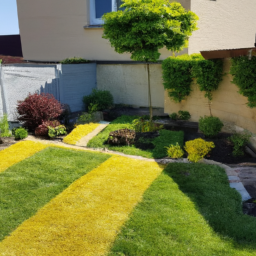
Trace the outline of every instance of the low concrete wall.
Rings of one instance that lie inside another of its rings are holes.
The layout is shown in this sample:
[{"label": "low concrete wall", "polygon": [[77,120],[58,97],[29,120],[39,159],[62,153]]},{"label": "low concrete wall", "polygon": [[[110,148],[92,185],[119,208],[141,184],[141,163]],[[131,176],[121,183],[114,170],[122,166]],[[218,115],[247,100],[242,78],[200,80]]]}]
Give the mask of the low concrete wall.
[{"label": "low concrete wall", "polygon": [[64,103],[69,104],[72,112],[84,110],[84,105],[82,101],[83,96],[91,94],[93,88],[96,88],[96,63],[89,64],[81,64],[73,65],[75,64],[58,65],[57,69],[59,73],[60,95],[60,102]]},{"label": "low concrete wall", "polygon": [[25,99],[29,93],[48,93],[53,94],[55,98],[61,102],[70,106],[72,112],[84,110],[83,109],[82,97],[91,93],[93,88],[96,88],[96,63],[91,63],[89,64],[65,65],[35,65],[28,64],[2,65],[2,79],[0,83],[0,117],[7,112],[9,121],[14,121],[17,119],[17,115],[16,111],[17,101]]},{"label": "low concrete wall", "polygon": [[[149,103],[148,90],[148,82],[147,64],[97,64],[97,88],[100,89],[109,90],[112,94],[114,98],[114,102],[117,104],[121,103],[124,104],[134,105],[143,107],[147,107]],[[162,77],[162,71],[161,64],[150,64],[150,77],[152,100],[152,106],[162,108],[164,107],[164,91]]]},{"label": "low concrete wall", "polygon": [[[224,121],[227,127],[234,127],[238,126],[248,130],[255,134],[256,134],[256,128],[255,124],[256,118],[256,108],[250,108],[246,106],[247,98],[243,96],[238,93],[238,88],[235,84],[231,83],[232,77],[230,74],[225,74],[223,81],[220,84],[218,90],[213,93],[213,100],[211,104],[212,112],[213,116],[217,116],[223,121]],[[195,83],[192,87],[193,90],[186,100],[185,100],[180,103],[176,103],[170,100],[168,96],[167,92],[165,92],[165,102],[164,106],[165,113],[169,114],[181,110],[186,110],[190,112],[191,116],[191,121],[198,121],[200,117],[206,115],[210,115],[209,109],[209,105],[208,101],[204,96],[204,92],[200,92],[198,87]],[[230,67],[230,60],[225,58],[224,65],[224,72],[229,73]]]}]

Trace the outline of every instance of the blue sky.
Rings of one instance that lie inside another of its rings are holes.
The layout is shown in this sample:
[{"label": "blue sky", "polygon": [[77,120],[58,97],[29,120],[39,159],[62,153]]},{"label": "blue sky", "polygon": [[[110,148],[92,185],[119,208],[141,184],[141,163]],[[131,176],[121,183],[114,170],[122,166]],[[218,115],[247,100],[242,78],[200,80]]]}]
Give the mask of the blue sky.
[{"label": "blue sky", "polygon": [[18,20],[17,9],[16,0],[0,0],[0,8],[1,12],[0,17],[0,35],[8,35],[19,34],[19,29]]}]

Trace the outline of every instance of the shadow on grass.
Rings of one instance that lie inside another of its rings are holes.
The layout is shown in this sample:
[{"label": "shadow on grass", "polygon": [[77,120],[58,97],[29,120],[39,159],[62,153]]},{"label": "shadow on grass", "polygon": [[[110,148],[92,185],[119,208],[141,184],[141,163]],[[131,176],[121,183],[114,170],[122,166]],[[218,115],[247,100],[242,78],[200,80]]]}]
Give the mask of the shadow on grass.
[{"label": "shadow on grass", "polygon": [[169,164],[165,170],[165,171],[178,185],[180,190],[193,201],[198,211],[213,229],[217,233],[225,237],[228,237],[234,241],[234,246],[237,247],[245,246],[251,249],[256,249],[256,218],[242,214],[241,196],[234,189],[230,188],[225,171],[221,168],[213,165],[195,164]]}]

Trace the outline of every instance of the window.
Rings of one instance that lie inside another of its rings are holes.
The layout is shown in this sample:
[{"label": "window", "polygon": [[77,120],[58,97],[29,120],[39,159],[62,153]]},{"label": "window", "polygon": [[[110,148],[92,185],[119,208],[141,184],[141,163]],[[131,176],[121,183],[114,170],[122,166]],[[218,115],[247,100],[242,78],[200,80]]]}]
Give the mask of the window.
[{"label": "window", "polygon": [[103,14],[108,12],[117,11],[122,3],[122,0],[90,0],[90,24],[93,25],[99,25],[103,24],[103,22],[101,18]]}]

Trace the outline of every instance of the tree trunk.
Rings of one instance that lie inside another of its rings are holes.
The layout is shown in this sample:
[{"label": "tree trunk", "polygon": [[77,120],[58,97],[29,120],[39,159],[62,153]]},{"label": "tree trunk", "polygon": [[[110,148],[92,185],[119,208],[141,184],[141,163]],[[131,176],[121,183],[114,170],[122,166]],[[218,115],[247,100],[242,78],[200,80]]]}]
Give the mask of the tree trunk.
[{"label": "tree trunk", "polygon": [[153,117],[152,105],[151,94],[150,79],[150,72],[149,65],[147,62],[148,81],[148,90],[149,104],[150,120],[151,122]]}]

